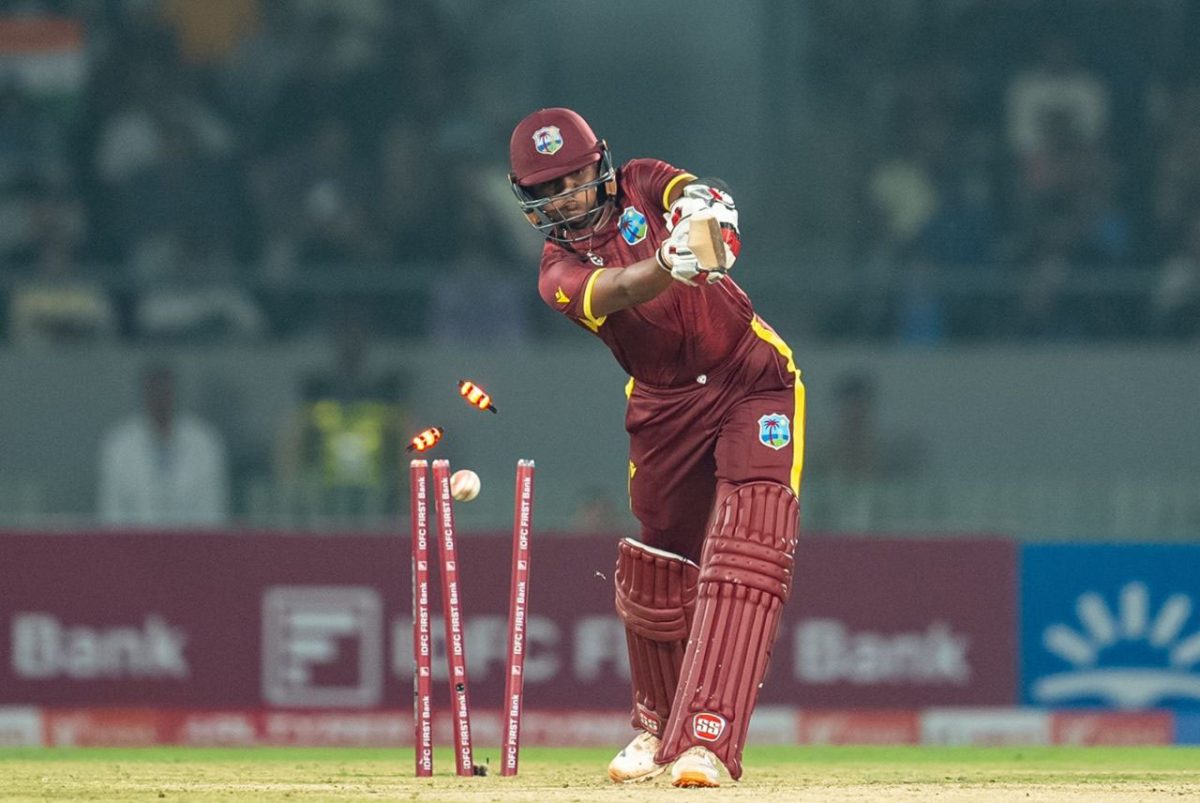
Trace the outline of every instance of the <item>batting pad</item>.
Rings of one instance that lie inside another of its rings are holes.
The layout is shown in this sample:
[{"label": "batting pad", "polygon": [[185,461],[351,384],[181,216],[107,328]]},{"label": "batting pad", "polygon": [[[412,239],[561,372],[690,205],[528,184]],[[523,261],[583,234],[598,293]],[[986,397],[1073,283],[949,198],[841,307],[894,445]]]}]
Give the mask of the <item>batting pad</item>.
[{"label": "batting pad", "polygon": [[708,534],[702,554],[696,610],[670,719],[655,761],[667,764],[692,745],[708,748],[722,761],[735,781],[742,775],[741,757],[749,722],[774,643],[783,605],[790,594],[798,526],[798,501],[789,488],[778,483],[757,482],[740,485],[722,501]]},{"label": "batting pad", "polygon": [[632,724],[661,738],[675,696],[695,605],[699,567],[681,556],[647,546],[630,538],[620,540],[615,576],[616,610],[625,624],[633,688]]}]

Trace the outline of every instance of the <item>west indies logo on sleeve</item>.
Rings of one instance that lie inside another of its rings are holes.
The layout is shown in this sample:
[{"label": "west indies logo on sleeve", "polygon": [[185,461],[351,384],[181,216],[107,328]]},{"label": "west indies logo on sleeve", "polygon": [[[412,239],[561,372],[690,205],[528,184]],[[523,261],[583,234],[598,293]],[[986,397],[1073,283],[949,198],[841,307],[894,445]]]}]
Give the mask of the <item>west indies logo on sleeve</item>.
[{"label": "west indies logo on sleeve", "polygon": [[536,130],[532,136],[537,152],[544,155],[552,155],[561,149],[563,145],[563,141],[560,129],[556,126],[546,126]]},{"label": "west indies logo on sleeve", "polygon": [[648,231],[648,225],[646,216],[634,207],[630,206],[625,208],[620,217],[618,226],[622,236],[628,245],[635,245],[646,238]]},{"label": "west indies logo on sleeve", "polygon": [[759,439],[762,444],[776,450],[783,449],[791,441],[790,424],[788,416],[782,413],[772,413],[760,417],[758,421],[759,427]]}]

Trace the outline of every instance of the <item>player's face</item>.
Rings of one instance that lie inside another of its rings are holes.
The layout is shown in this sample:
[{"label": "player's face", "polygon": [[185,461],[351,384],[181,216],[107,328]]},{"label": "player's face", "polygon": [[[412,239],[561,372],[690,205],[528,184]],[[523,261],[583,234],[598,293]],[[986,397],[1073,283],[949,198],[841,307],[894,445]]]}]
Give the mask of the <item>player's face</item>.
[{"label": "player's face", "polygon": [[565,176],[530,187],[531,194],[539,198],[554,198],[544,207],[548,216],[562,219],[581,218],[572,225],[576,227],[585,226],[590,223],[582,216],[596,205],[597,197],[597,190],[596,186],[586,187],[587,183],[596,181],[599,174],[599,164],[593,163]]}]

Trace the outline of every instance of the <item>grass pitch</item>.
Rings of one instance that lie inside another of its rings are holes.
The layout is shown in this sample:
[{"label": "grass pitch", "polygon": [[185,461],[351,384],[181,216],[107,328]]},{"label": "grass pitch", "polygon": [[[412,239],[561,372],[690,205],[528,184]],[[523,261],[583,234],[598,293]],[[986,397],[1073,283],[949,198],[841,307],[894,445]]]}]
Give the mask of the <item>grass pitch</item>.
[{"label": "grass pitch", "polygon": [[[461,779],[453,776],[449,751],[436,752],[433,779],[415,779],[411,750],[254,748],[236,749],[159,748],[131,749],[0,749],[0,800],[178,801],[351,801],[374,800],[565,803],[569,801],[629,801],[639,803],[701,797],[726,800],[782,801],[921,801],[932,797],[944,801],[1122,801],[1200,800],[1200,748],[1088,748],[760,747],[746,750],[744,779],[736,785],[726,779],[718,790],[677,790],[664,778],[645,784],[615,787],[604,775],[611,750],[536,748],[522,750],[520,776]],[[496,751],[476,750],[476,761],[490,760],[498,774]]]}]

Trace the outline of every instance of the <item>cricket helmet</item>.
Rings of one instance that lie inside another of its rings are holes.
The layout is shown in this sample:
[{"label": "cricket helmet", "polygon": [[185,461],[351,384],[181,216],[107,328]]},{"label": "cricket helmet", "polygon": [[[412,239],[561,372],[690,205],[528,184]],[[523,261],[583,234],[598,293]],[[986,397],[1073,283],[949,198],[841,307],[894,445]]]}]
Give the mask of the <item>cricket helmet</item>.
[{"label": "cricket helmet", "polygon": [[[548,237],[560,242],[576,242],[590,237],[616,193],[616,175],[606,143],[597,137],[582,116],[570,109],[556,107],[537,110],[517,123],[510,141],[510,185],[523,211],[533,226]],[[593,163],[599,163],[599,173],[595,180],[554,196],[538,197],[531,192],[532,187],[567,175]],[[592,208],[571,217],[551,214],[547,207],[562,198],[593,187],[597,189],[597,202]]]}]

